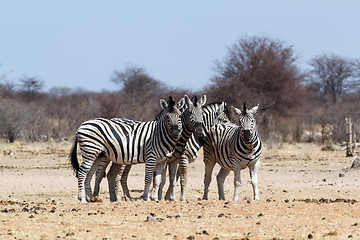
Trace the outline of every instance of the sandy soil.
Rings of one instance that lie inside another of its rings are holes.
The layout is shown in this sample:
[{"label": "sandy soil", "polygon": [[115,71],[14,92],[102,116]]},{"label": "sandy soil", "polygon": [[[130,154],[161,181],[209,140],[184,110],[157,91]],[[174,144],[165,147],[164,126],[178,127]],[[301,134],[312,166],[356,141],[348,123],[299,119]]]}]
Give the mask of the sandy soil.
[{"label": "sandy soil", "polygon": [[310,144],[301,144],[266,147],[263,152],[262,163],[259,174],[260,201],[251,201],[252,190],[247,169],[242,172],[242,184],[240,202],[231,202],[233,190],[233,174],[229,175],[225,186],[227,201],[217,201],[216,168],[213,175],[213,181],[210,186],[209,201],[200,200],[202,195],[204,167],[201,158],[190,165],[187,198],[187,202],[170,202],[166,201],[146,202],[139,199],[142,193],[143,186],[144,166],[140,165],[133,167],[129,180],[129,186],[135,201],[110,203],[106,178],[102,183],[100,196],[104,202],[82,204],[76,199],[77,191],[77,181],[71,169],[67,158],[71,145],[67,143],[31,143],[17,142],[10,144],[0,140],[0,228],[0,239],[224,239],[360,239],[360,188],[359,171],[348,171],[354,158],[346,158],[344,151],[338,150],[333,152],[321,151],[321,146]]}]

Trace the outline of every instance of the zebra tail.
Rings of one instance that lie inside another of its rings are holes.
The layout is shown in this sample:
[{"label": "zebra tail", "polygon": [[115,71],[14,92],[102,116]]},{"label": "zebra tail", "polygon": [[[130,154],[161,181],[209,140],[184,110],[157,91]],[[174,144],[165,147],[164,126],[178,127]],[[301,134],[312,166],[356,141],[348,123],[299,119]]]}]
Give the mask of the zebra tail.
[{"label": "zebra tail", "polygon": [[80,167],[79,164],[77,157],[77,144],[78,142],[76,136],[70,153],[69,158],[70,161],[74,171],[76,175],[77,178],[78,176],[78,172]]}]

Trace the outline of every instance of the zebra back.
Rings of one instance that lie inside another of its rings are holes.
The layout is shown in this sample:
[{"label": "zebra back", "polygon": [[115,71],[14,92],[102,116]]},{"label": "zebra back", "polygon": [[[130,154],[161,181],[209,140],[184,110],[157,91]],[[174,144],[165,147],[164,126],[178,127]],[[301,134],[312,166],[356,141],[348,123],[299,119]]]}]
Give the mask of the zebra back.
[{"label": "zebra back", "polygon": [[111,120],[100,118],[95,119],[84,122],[79,128],[76,135],[83,156],[88,159],[96,158],[101,153],[108,159],[117,163],[124,164],[129,164],[144,163],[149,148],[153,149],[158,158],[163,158],[167,155],[171,155],[174,149],[175,144],[181,133],[182,129],[180,116],[180,112],[171,98],[167,104],[165,101],[161,102],[163,110],[158,115],[155,121],[142,122],[120,118],[111,119]]}]

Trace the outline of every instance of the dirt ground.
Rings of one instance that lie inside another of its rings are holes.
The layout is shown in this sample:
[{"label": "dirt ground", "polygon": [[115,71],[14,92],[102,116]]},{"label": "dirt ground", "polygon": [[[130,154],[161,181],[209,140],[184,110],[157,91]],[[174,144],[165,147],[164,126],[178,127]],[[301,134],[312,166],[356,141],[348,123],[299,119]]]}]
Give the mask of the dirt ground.
[{"label": "dirt ground", "polygon": [[200,200],[202,195],[204,167],[201,158],[190,165],[187,198],[186,202],[170,202],[166,201],[148,202],[139,199],[142,193],[144,177],[144,165],[133,166],[129,179],[129,186],[135,201],[131,202],[122,201],[117,203],[110,203],[106,178],[102,182],[100,196],[104,202],[81,204],[77,199],[77,181],[67,159],[71,144],[65,142],[53,143],[27,143],[19,141],[11,144],[0,141],[0,239],[348,239],[360,239],[360,170],[348,171],[354,158],[345,158],[345,150],[321,151],[321,146],[313,144],[300,144],[276,146],[265,146],[262,157],[259,178],[260,201],[252,201],[252,190],[247,169],[242,171],[242,185],[238,202],[232,202],[233,184],[233,174],[229,175],[225,186],[227,201],[217,201],[216,168],[214,172],[209,194],[210,201]]}]

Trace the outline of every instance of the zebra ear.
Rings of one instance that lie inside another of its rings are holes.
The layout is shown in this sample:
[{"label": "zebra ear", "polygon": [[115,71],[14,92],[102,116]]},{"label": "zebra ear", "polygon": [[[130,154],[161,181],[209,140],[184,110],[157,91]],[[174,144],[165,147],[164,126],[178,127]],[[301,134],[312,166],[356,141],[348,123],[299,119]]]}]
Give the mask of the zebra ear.
[{"label": "zebra ear", "polygon": [[227,104],[224,102],[222,102],[218,110],[219,113],[221,113],[225,110],[225,106]]},{"label": "zebra ear", "polygon": [[204,95],[200,100],[199,104],[201,107],[204,106],[207,100],[206,95]]},{"label": "zebra ear", "polygon": [[242,111],[237,108],[233,106],[231,106],[233,110],[237,115],[241,115],[242,113]]},{"label": "zebra ear", "polygon": [[184,107],[185,103],[184,97],[183,99],[182,97],[178,103],[177,102],[177,107],[178,109],[182,109]]},{"label": "zebra ear", "polygon": [[193,105],[193,104],[189,97],[188,97],[185,93],[184,98],[182,98],[179,102],[180,104],[181,100],[184,100],[185,103],[188,108],[192,105]]},{"label": "zebra ear", "polygon": [[251,109],[247,111],[249,112],[247,113],[254,114],[258,111],[259,105],[260,104],[257,105]]},{"label": "zebra ear", "polygon": [[160,104],[161,108],[165,110],[166,108],[167,110],[168,105],[166,101],[164,99],[160,99]]},{"label": "zebra ear", "polygon": [[221,115],[225,108],[225,102],[222,102],[218,109],[216,110],[216,114],[217,118]]}]

